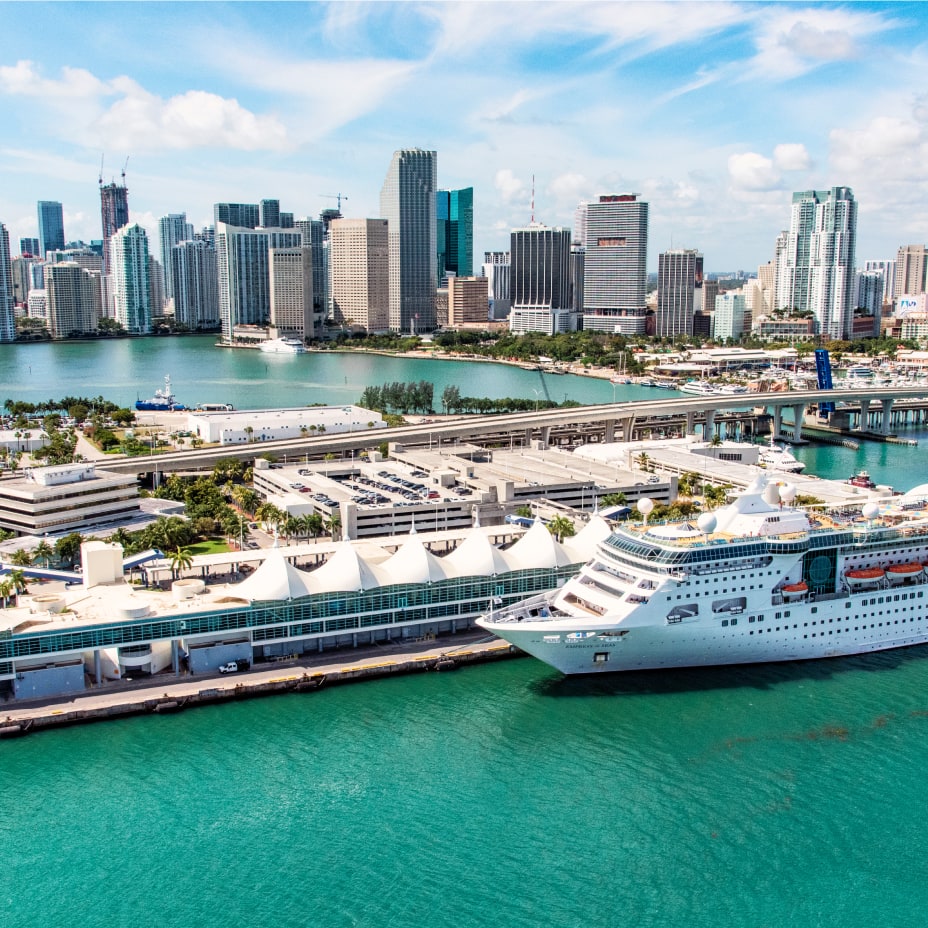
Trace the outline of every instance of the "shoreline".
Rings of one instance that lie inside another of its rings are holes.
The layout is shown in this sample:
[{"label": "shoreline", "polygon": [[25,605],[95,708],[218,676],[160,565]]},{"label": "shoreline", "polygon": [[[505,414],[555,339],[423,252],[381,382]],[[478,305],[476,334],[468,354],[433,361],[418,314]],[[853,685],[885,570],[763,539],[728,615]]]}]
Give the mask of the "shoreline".
[{"label": "shoreline", "polygon": [[0,739],[16,738],[39,732],[148,714],[172,714],[197,707],[282,694],[311,692],[327,687],[431,671],[447,672],[465,667],[525,656],[522,652],[497,638],[472,631],[453,636],[460,642],[434,643],[413,648],[405,644],[359,649],[364,654],[352,660],[337,654],[305,656],[301,659],[259,665],[233,675],[210,674],[173,676],[127,685],[121,682],[113,682],[72,696],[5,704],[0,711]]}]

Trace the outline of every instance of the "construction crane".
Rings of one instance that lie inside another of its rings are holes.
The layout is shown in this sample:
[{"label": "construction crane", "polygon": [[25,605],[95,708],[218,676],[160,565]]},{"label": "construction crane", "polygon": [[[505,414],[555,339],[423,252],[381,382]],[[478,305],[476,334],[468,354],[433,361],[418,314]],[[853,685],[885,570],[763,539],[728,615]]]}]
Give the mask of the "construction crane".
[{"label": "construction crane", "polygon": [[122,170],[121,175],[123,186],[125,187],[126,172],[129,160],[129,155],[127,157]]},{"label": "construction crane", "polygon": [[103,185],[103,173],[105,153],[101,154],[101,162],[99,174],[99,178],[98,182],[100,187],[104,186]]},{"label": "construction crane", "polygon": [[319,195],[325,198],[333,199],[337,199],[337,207],[340,213],[341,209],[341,204],[342,200],[347,201],[348,197],[340,193],[333,195]]}]

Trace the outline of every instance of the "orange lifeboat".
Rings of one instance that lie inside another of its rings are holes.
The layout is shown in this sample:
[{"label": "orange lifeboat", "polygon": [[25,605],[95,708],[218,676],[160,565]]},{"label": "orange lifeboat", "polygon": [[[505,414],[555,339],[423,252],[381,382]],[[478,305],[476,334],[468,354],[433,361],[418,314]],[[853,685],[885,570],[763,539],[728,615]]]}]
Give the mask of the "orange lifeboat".
[{"label": "orange lifeboat", "polygon": [[923,567],[920,563],[914,562],[891,566],[886,571],[886,577],[888,582],[893,585],[901,583],[907,580],[918,579],[922,577],[924,572]]},{"label": "orange lifeboat", "polygon": [[881,568],[875,567],[848,570],[845,574],[845,579],[848,585],[852,589],[862,588],[878,584],[885,576],[885,571]]},{"label": "orange lifeboat", "polygon": [[808,592],[808,584],[804,581],[800,581],[799,583],[787,584],[782,587],[782,593],[785,600],[794,600],[805,596]]}]

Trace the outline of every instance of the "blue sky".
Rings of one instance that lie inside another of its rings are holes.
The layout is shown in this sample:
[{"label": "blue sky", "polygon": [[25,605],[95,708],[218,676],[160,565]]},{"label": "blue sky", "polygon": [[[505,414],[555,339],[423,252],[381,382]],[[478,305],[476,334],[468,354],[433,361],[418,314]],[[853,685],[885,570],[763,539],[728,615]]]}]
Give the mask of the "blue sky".
[{"label": "blue sky", "polygon": [[300,218],[335,204],[323,195],[346,193],[345,216],[378,216],[380,188],[393,150],[406,146],[438,150],[439,186],[475,188],[475,253],[508,247],[508,231],[530,219],[531,183],[535,175],[535,220],[551,225],[572,225],[576,203],[606,193],[636,191],[651,203],[649,268],[666,247],[700,248],[709,270],[752,269],[772,257],[775,235],[788,224],[791,191],[849,184],[859,200],[858,259],[893,257],[899,245],[928,241],[928,6],[922,4],[688,3],[81,3],[0,3],[4,36],[0,60],[0,219],[7,225],[15,254],[20,236],[37,234],[36,200],[62,200],[68,238],[100,238],[97,178],[103,152],[105,179],[117,178],[127,157],[131,217],[153,230],[160,215],[183,210],[198,228],[211,220],[213,203],[274,197]]}]

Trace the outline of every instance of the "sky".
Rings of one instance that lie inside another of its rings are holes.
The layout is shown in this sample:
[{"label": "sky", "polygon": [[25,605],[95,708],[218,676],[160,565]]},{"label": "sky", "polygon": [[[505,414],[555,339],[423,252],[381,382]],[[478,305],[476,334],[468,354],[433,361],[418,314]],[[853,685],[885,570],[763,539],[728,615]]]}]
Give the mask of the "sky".
[{"label": "sky", "polygon": [[157,254],[157,217],[183,211],[197,228],[212,222],[212,203],[276,198],[300,219],[335,205],[340,192],[345,217],[378,217],[380,186],[396,148],[436,149],[440,188],[474,187],[476,263],[486,250],[507,250],[510,230],[531,221],[533,176],[535,222],[572,227],[577,202],[610,193],[636,192],[650,204],[649,270],[668,248],[698,248],[709,271],[753,270],[772,258],[776,233],[788,226],[791,191],[849,185],[859,202],[857,260],[893,258],[900,245],[928,241],[928,4],[915,3],[576,2],[375,3],[0,3],[4,40],[0,49],[0,214],[16,255],[20,237],[37,235],[36,201],[61,200],[68,240],[101,238],[98,177],[110,182],[126,170],[131,219],[148,228]]}]

